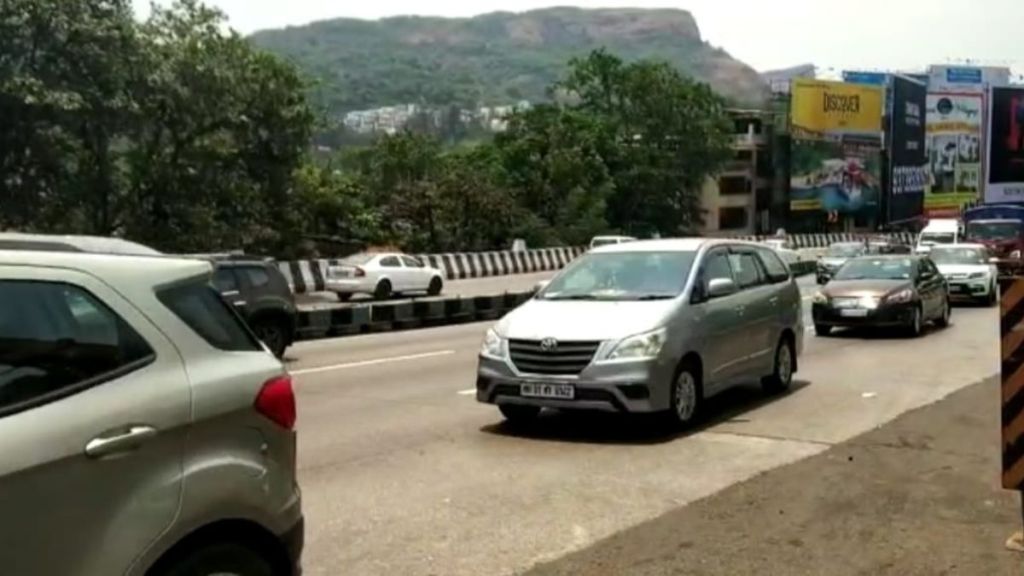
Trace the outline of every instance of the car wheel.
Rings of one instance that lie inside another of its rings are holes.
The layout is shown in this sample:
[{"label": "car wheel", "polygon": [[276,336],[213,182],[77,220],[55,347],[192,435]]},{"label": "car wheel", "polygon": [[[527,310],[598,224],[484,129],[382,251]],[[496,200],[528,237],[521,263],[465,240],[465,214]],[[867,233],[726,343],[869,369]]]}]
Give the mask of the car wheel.
[{"label": "car wheel", "polygon": [[919,337],[923,331],[923,315],[921,307],[919,306],[913,308],[912,314],[906,329],[907,335],[912,338]]},{"label": "car wheel", "polygon": [[265,318],[263,319],[258,319],[252,324],[252,329],[255,334],[270,350],[276,357],[282,358],[287,347],[287,341],[286,328],[283,322],[275,318]]},{"label": "car wheel", "polygon": [[818,336],[827,337],[832,333],[832,326],[825,325],[815,324],[815,331]]},{"label": "car wheel", "polygon": [[696,421],[699,416],[703,403],[703,394],[697,371],[691,363],[687,362],[681,366],[672,385],[670,396],[670,408],[667,415],[670,425],[677,428],[684,428]]},{"label": "car wheel", "polygon": [[762,387],[766,393],[779,393],[787,391],[791,387],[795,365],[795,353],[788,337],[783,336],[780,340],[775,355],[774,369],[772,374],[762,380]]},{"label": "car wheel", "polygon": [[998,284],[993,283],[990,289],[988,296],[986,297],[985,304],[988,306],[995,306],[998,302]]},{"label": "car wheel", "polygon": [[539,416],[542,410],[540,407],[509,404],[500,404],[499,409],[504,418],[511,423],[521,423],[533,421]]},{"label": "car wheel", "polygon": [[347,302],[351,300],[354,294],[350,293],[342,293],[338,292],[340,293],[336,293],[337,297],[340,302]]},{"label": "car wheel", "polygon": [[938,319],[937,318],[935,322],[938,327],[943,328],[948,327],[950,323],[951,309],[951,305],[949,299],[945,297],[943,304],[943,308]]},{"label": "car wheel", "polygon": [[435,277],[431,279],[427,292],[431,296],[436,296],[441,293],[443,288],[443,283],[440,277]]},{"label": "car wheel", "polygon": [[208,545],[197,549],[188,553],[168,567],[154,572],[158,576],[211,576],[227,574],[241,576],[274,576],[275,571],[271,563],[259,553],[244,545],[229,542]]},{"label": "car wheel", "polygon": [[391,298],[392,294],[392,286],[389,280],[384,279],[380,281],[377,285],[374,292],[374,298],[378,300],[385,300]]}]

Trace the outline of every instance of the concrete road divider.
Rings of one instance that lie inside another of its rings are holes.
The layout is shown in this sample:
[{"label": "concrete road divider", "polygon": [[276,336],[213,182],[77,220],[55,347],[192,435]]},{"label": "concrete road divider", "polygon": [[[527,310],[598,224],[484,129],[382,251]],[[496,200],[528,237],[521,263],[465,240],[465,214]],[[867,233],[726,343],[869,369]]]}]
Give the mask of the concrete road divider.
[{"label": "concrete road divider", "polygon": [[299,311],[298,332],[299,339],[313,339],[453,324],[481,320],[496,320],[532,297],[533,292],[515,292],[496,295],[464,298],[460,297],[437,298],[400,302],[386,302],[327,309],[308,309]]}]

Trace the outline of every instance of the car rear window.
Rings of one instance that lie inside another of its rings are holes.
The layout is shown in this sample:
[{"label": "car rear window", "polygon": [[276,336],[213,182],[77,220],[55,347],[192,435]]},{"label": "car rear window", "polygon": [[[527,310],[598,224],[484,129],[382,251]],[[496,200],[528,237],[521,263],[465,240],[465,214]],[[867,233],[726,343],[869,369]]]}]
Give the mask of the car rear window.
[{"label": "car rear window", "polygon": [[146,364],[154,358],[154,352],[145,340],[123,319],[95,296],[79,286],[57,282],[0,280],[0,417],[67,396],[132,371]]},{"label": "car rear window", "polygon": [[198,335],[213,347],[226,351],[257,351],[263,348],[234,311],[206,281],[197,281],[160,290],[157,294],[159,300]]}]

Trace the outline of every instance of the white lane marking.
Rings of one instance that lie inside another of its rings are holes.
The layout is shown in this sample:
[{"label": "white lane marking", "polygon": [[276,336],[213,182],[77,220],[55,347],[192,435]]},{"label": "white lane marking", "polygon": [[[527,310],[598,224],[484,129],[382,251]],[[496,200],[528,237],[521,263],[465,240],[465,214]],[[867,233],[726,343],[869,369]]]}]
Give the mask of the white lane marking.
[{"label": "white lane marking", "polygon": [[392,363],[404,362],[450,355],[455,354],[456,350],[444,350],[411,355],[390,357],[346,363],[289,371],[294,376],[349,369]]},{"label": "white lane marking", "polygon": [[466,396],[475,395],[477,391],[474,387],[473,389],[469,389],[463,390],[457,392],[458,395]]}]

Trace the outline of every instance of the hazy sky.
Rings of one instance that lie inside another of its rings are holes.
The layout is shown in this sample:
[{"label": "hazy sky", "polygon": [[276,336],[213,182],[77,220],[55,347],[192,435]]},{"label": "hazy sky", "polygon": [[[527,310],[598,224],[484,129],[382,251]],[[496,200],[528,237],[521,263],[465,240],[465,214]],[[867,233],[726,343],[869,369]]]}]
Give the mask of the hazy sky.
[{"label": "hazy sky", "polygon": [[[705,39],[760,70],[811,62],[823,67],[880,69],[923,68],[928,64],[974,60],[980,64],[1012,66],[1017,73],[1024,73],[1024,0],[737,0],[581,0],[565,2],[534,0],[369,0],[205,0],[226,12],[233,27],[246,33],[261,29],[281,27],[336,17],[375,18],[407,14],[449,16],[467,16],[499,10],[521,11],[567,3],[586,8],[630,6],[634,7],[683,8],[693,13]],[[149,0],[134,0],[141,16],[148,11]]]}]

